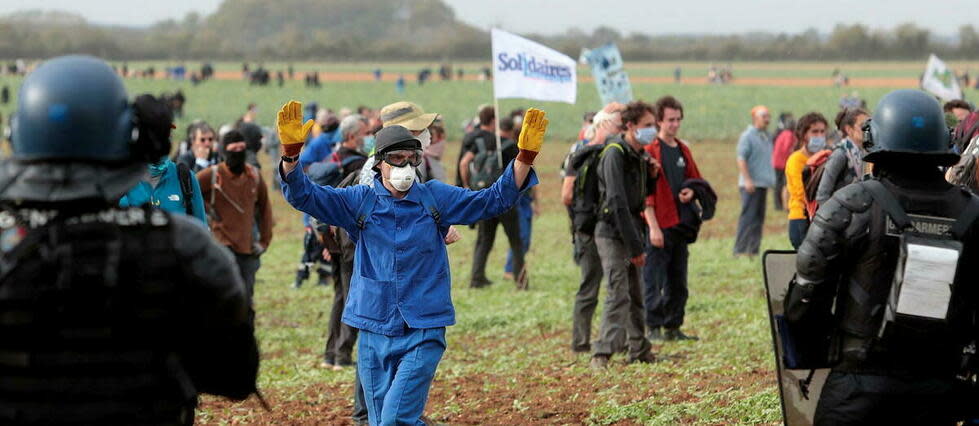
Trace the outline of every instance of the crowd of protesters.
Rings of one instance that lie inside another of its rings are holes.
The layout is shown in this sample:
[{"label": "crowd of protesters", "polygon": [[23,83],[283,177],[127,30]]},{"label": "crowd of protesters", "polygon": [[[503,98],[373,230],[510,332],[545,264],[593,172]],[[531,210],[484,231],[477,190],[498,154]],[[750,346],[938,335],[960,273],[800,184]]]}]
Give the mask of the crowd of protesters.
[{"label": "crowd of protesters", "polygon": [[[150,205],[191,216],[233,255],[249,298],[253,296],[262,256],[271,244],[274,224],[268,188],[277,190],[303,214],[304,238],[293,287],[300,290],[315,270],[318,285],[334,287],[321,367],[338,371],[356,367],[353,421],[366,424],[368,416],[396,421],[419,418],[445,344],[444,327],[455,320],[450,301],[443,306],[423,298],[449,299],[439,264],[402,266],[404,237],[426,242],[433,249],[459,241],[460,235],[451,224],[467,224],[476,229],[469,285],[476,290],[492,285],[485,270],[500,224],[509,242],[503,276],[519,290],[529,290],[530,274],[527,259],[539,195],[532,187],[537,178],[529,169],[537,152],[524,145],[525,119],[533,120],[538,133],[542,118],[520,108],[502,116],[493,106],[480,106],[462,138],[454,182],[448,182],[445,153],[448,142],[442,117],[404,100],[380,108],[332,109],[288,103],[272,127],[259,126],[257,106],[250,103],[238,121],[217,128],[201,120],[191,122],[173,156],[149,163],[147,177],[120,199],[120,206]],[[626,353],[628,363],[650,363],[656,360],[651,342],[699,341],[699,337],[683,332],[688,300],[689,245],[697,241],[702,222],[712,219],[719,197],[699,170],[692,145],[680,137],[686,110],[681,100],[665,95],[654,102],[609,103],[600,111],[588,114],[562,168],[561,199],[570,216],[574,260],[582,270],[572,315],[571,350],[591,355],[591,368],[606,369],[615,354]],[[832,122],[841,138],[833,141],[831,123],[818,111],[795,116],[782,112],[773,135],[768,132],[772,116],[767,106],[757,105],[748,112],[750,123],[735,147],[740,205],[733,255],[754,256],[760,252],[769,193],[777,211],[787,210],[789,242],[798,249],[817,208],[839,189],[864,177],[869,168],[863,161],[865,123],[872,113],[861,107],[842,108]],[[417,306],[403,309],[399,298],[393,317],[366,297],[363,281],[378,281],[390,272],[364,269],[365,256],[425,277],[430,293],[414,289],[391,297],[419,297]],[[955,101],[944,106],[950,122],[956,125],[957,152],[976,152],[979,117],[970,103]],[[433,218],[439,240],[423,235],[397,215],[410,211],[400,199],[422,206],[421,216]],[[366,226],[384,219],[383,231],[410,229],[410,234],[388,235],[390,248],[366,247],[361,239],[383,237]],[[608,286],[596,339],[592,341],[592,324],[602,281]],[[948,170],[951,177],[979,181],[974,161]],[[273,185],[266,182],[261,171],[263,150],[276,165]],[[364,193],[378,195],[377,207],[364,202]],[[392,366],[384,364],[395,358],[403,361],[410,356],[417,361]],[[178,108],[166,99],[171,121]],[[359,339],[359,366],[352,351]],[[295,131],[282,130],[282,119]],[[409,401],[404,407],[391,399]]]}]

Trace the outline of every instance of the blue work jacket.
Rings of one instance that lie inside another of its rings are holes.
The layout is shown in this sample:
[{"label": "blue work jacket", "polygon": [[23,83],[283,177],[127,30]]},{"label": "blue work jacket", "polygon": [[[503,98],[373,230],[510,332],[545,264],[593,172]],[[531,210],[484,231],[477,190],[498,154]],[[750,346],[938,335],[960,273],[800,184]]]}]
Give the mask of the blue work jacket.
[{"label": "blue work jacket", "polygon": [[[283,195],[291,205],[323,222],[344,228],[356,244],[353,274],[342,321],[353,327],[394,337],[404,333],[404,323],[410,328],[432,328],[449,326],[455,324],[455,313],[450,296],[451,280],[446,246],[433,218],[423,207],[419,186],[425,186],[439,209],[442,225],[472,223],[500,215],[514,206],[522,192],[538,183],[536,175],[532,170],[527,178],[523,189],[518,190],[515,184],[512,161],[502,176],[491,187],[478,191],[448,185],[435,180],[424,183],[415,182],[403,199],[396,199],[378,179],[373,187],[361,185],[340,189],[313,184],[298,167],[282,178]],[[373,213],[366,221],[363,230],[358,227],[355,217],[365,197],[377,197]]]},{"label": "blue work jacket", "polygon": [[[147,182],[141,181],[134,187],[119,202],[120,207],[139,206],[149,203],[154,206],[170,212],[187,214],[183,199],[183,192],[181,188],[175,163],[167,159],[167,168],[155,188]],[[208,223],[200,187],[195,175],[190,172],[190,179],[193,195],[192,201],[193,217],[199,220],[200,224],[206,228]]]}]

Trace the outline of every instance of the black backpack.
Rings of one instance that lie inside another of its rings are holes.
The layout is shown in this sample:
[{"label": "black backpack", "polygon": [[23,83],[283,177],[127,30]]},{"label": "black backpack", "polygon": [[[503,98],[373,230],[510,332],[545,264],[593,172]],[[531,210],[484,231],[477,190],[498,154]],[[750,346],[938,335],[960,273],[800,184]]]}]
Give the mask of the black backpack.
[{"label": "black backpack", "polygon": [[177,163],[176,167],[177,167],[178,180],[181,188],[183,205],[188,216],[194,216],[193,201],[193,187],[191,179],[197,179],[191,172],[185,163]]},{"label": "black backpack", "polygon": [[489,187],[502,175],[507,163],[501,163],[499,156],[505,151],[511,148],[515,143],[511,140],[505,139],[499,148],[499,152],[495,149],[491,150],[487,149],[487,141],[482,137],[477,137],[475,141],[478,151],[470,165],[470,189],[479,190]]},{"label": "black backpack", "polygon": [[624,150],[620,142],[610,142],[602,145],[585,146],[577,151],[572,160],[572,166],[577,172],[572,199],[572,225],[575,231],[589,234],[593,233],[601,213],[600,213],[604,198],[599,189],[598,180],[599,163],[609,149],[615,149]]}]

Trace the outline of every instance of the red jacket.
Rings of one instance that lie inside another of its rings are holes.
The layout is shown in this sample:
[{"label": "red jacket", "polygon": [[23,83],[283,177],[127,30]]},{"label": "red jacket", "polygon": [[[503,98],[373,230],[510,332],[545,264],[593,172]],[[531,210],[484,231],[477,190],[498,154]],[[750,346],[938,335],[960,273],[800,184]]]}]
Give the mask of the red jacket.
[{"label": "red jacket", "polygon": [[[654,192],[646,198],[646,205],[654,208],[658,224],[661,229],[669,228],[678,224],[680,219],[676,204],[676,199],[672,193],[671,187],[661,170],[656,181]],[[683,157],[686,164],[685,179],[703,179],[686,143],[681,140],[677,139]],[[659,137],[645,147],[646,152],[659,162],[663,161]]]}]

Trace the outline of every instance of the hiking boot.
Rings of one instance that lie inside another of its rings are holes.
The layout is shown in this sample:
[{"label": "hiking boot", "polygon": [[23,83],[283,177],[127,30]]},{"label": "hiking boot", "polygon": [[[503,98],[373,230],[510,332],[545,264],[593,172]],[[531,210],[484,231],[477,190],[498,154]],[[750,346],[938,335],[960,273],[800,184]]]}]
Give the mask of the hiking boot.
[{"label": "hiking boot", "polygon": [[651,351],[647,351],[638,357],[630,360],[629,364],[635,363],[639,363],[650,364],[656,362],[656,357],[654,353],[650,350]]},{"label": "hiking boot", "polygon": [[653,327],[648,330],[646,338],[650,341],[661,341],[666,340],[661,327]]},{"label": "hiking boot", "polygon": [[607,369],[610,357],[607,355],[594,355],[591,359],[590,364],[590,368],[594,370],[603,370]]},{"label": "hiking boot", "polygon": [[672,329],[666,328],[664,334],[665,340],[670,341],[695,341],[699,340],[699,337],[686,335],[678,329]]}]

